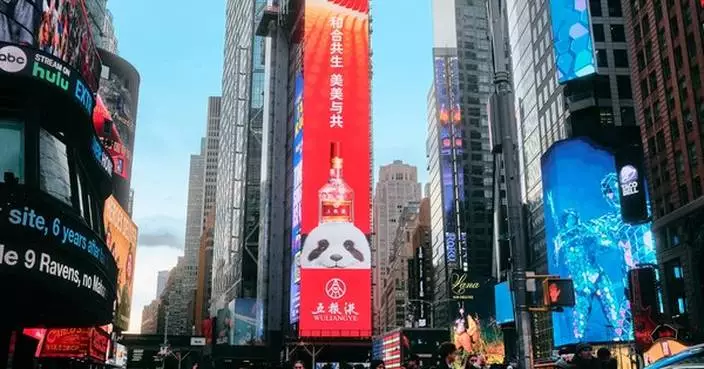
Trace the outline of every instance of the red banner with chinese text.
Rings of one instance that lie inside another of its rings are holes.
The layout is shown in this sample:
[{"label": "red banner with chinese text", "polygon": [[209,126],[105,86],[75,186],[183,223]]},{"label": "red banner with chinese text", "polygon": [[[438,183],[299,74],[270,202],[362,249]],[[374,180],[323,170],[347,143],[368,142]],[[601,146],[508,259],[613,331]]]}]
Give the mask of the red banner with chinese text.
[{"label": "red banner with chinese text", "polygon": [[[303,67],[302,180],[301,231],[304,241],[300,257],[301,283],[299,336],[346,337],[371,336],[371,251],[368,239],[371,231],[370,210],[371,196],[370,97],[369,0],[306,0],[303,42]],[[345,303],[355,307],[356,319],[345,320],[344,305],[337,304],[343,315],[312,314],[322,302],[324,309],[336,311],[335,301],[326,300],[325,283],[336,279],[355,288],[347,289]]]}]

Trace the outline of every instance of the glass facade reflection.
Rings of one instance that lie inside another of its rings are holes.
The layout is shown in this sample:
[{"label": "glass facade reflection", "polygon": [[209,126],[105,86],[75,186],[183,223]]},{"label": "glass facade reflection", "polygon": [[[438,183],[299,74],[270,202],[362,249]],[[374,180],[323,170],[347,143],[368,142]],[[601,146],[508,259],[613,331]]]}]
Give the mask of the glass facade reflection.
[{"label": "glass facade reflection", "polygon": [[257,16],[266,4],[265,0],[229,0],[227,4],[226,23],[225,58],[223,74],[223,85],[216,199],[216,217],[214,237],[212,303],[211,314],[234,298],[256,298],[260,183],[262,110],[264,87],[264,38],[254,35],[254,27]]}]

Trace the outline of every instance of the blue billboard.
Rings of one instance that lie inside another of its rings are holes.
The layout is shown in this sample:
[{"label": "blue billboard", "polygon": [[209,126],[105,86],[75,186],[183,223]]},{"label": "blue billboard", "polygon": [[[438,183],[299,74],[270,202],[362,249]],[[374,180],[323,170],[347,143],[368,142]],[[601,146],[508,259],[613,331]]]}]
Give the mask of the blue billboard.
[{"label": "blue billboard", "polygon": [[459,65],[457,56],[436,56],[434,60],[436,108],[438,116],[439,132],[440,164],[445,238],[445,257],[448,268],[460,268],[459,263],[461,259],[466,265],[468,261],[459,257],[459,254],[467,255],[466,238],[466,233],[462,231],[459,214],[460,204],[464,202],[464,170],[462,164],[456,165],[454,164],[460,162],[463,154],[463,127],[461,117],[459,83]]},{"label": "blue billboard", "polygon": [[556,70],[559,83],[564,83],[574,79],[596,73],[596,64],[590,18],[588,0],[550,0],[554,52],[556,60]]},{"label": "blue billboard", "polygon": [[575,306],[553,314],[553,333],[554,343],[557,347],[580,342],[603,343],[633,340],[633,318],[626,292],[628,271],[640,265],[656,263],[655,246],[650,223],[633,226],[623,221],[621,214],[619,184],[614,155],[586,139],[571,139],[555,143],[542,158],[542,172],[548,264],[549,274],[573,279],[576,299]]},{"label": "blue billboard", "polygon": [[494,286],[495,309],[496,323],[501,325],[515,322],[513,296],[510,289],[509,282],[503,282]]},{"label": "blue billboard", "polygon": [[291,259],[290,292],[290,323],[293,324],[299,321],[300,293],[300,256],[302,248],[301,229],[301,220],[303,165],[303,80],[302,74],[298,74],[295,81],[293,122],[294,128],[294,147],[292,163],[293,171],[292,212],[291,243]]}]

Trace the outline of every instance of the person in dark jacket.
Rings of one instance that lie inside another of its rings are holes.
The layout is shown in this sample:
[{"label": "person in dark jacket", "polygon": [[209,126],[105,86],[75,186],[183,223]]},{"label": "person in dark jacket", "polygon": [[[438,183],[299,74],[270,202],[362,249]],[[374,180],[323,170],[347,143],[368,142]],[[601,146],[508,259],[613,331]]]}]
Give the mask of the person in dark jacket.
[{"label": "person in dark jacket", "polygon": [[449,342],[444,342],[446,343],[441,344],[438,350],[440,361],[437,369],[450,369],[452,368],[456,358],[456,353],[457,349],[453,343]]},{"label": "person in dark jacket", "polygon": [[576,369],[602,369],[598,359],[593,356],[593,349],[591,345],[582,343],[577,345],[576,352],[572,363]]},{"label": "person in dark jacket", "polygon": [[370,369],[385,369],[385,365],[383,361],[381,360],[372,360],[370,364]]},{"label": "person in dark jacket", "polygon": [[597,351],[597,357],[601,366],[601,369],[618,369],[618,363],[616,359],[612,357],[611,352],[607,348],[603,347]]}]

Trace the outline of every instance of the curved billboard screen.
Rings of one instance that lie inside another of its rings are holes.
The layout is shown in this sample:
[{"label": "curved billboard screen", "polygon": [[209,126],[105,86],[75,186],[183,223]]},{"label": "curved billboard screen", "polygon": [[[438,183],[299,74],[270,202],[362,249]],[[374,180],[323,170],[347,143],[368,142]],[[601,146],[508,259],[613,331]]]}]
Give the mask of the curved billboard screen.
[{"label": "curved billboard screen", "polygon": [[98,89],[101,64],[90,30],[90,25],[85,8],[84,0],[13,0],[9,1],[0,1],[0,42],[4,42],[32,46],[63,61],[79,72],[87,83],[89,88],[94,92]]},{"label": "curved billboard screen", "polygon": [[639,265],[656,263],[655,246],[650,223],[632,225],[625,222],[621,215],[619,181],[614,155],[585,139],[572,139],[555,143],[542,158],[542,175],[544,191],[545,224],[549,274],[573,279],[575,292],[575,306],[553,314],[553,329],[554,343],[557,347],[580,342],[599,343],[633,341],[633,323],[630,305],[626,292],[628,284],[628,272]]}]

